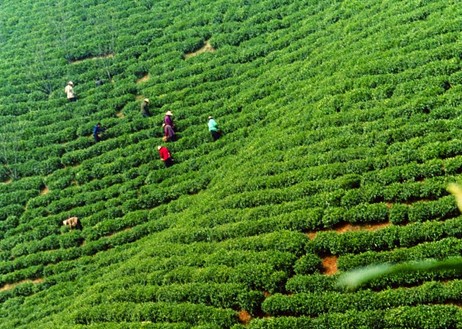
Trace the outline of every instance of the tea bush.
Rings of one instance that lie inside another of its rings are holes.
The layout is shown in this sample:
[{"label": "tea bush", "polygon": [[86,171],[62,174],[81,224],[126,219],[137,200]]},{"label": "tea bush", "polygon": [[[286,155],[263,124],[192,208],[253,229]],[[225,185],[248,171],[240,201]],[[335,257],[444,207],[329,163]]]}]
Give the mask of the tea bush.
[{"label": "tea bush", "polygon": [[[454,2],[412,2],[272,1],[148,1],[105,3],[91,1],[27,4],[8,0],[2,4],[0,73],[0,272],[1,328],[123,328],[361,328],[450,328],[460,325],[460,312],[450,303],[458,303],[459,275],[452,272],[393,275],[372,282],[358,293],[345,292],[335,285],[337,275],[328,275],[326,256],[342,271],[373,263],[445,258],[460,253],[460,213],[445,187],[461,174],[460,110],[460,7]],[[161,142],[163,114],[172,110],[178,141]],[[207,128],[207,116],[214,115],[224,135],[213,143]],[[176,163],[166,169],[157,154],[157,145],[167,145]],[[77,215],[84,229],[71,230],[62,226],[62,220]],[[74,81],[77,101],[67,102],[64,90],[67,81]],[[95,142],[91,130],[98,121],[106,128],[102,141]],[[140,106],[143,98],[150,98],[152,117],[141,117]],[[239,319],[240,312],[252,314],[250,320]]]}]

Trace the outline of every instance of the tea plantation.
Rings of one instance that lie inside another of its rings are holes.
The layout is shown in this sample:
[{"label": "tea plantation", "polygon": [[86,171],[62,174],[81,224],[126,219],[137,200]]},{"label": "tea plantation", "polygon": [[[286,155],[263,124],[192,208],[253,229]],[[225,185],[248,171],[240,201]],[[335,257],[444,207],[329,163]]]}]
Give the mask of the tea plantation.
[{"label": "tea plantation", "polygon": [[[454,257],[462,254],[462,217],[453,197],[445,188],[462,173],[462,6],[458,0],[348,0],[78,0],[3,0],[0,9],[0,328],[67,329],[95,328],[134,329],[235,329],[314,328],[321,329],[462,328],[462,274],[450,271],[392,274],[370,282],[353,292],[336,285],[340,274],[365,265]],[[165,111],[172,111],[178,140],[162,143],[162,123]],[[159,158],[157,145],[167,145],[176,163],[167,169]],[[224,135],[213,143],[206,124],[212,114]],[[100,121],[105,130],[102,141],[94,142],[91,129]],[[65,228],[62,221],[77,215],[84,229]],[[72,80],[78,100],[69,103],[63,88]],[[143,99],[149,97],[152,116],[143,118],[139,110]]]}]

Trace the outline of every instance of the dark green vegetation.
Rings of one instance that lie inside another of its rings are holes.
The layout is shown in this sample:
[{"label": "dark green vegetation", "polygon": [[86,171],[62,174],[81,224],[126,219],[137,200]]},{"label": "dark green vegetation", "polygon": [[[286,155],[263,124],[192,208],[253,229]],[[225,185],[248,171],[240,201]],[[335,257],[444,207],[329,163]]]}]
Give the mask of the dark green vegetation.
[{"label": "dark green vegetation", "polygon": [[[198,329],[227,328],[454,328],[462,326],[462,277],[451,272],[392,275],[371,282],[356,292],[345,292],[335,285],[337,275],[327,275],[321,260],[331,255],[341,272],[374,263],[411,261],[428,258],[442,259],[462,254],[462,219],[452,196],[444,189],[462,173],[462,42],[462,6],[456,1],[386,1],[202,0],[193,1],[116,0],[44,1],[4,0],[0,6],[0,181],[0,328],[193,328]],[[180,139],[169,146],[177,163],[166,170],[158,158],[156,147],[160,142],[162,113],[172,110]],[[370,225],[378,223],[392,223],[376,231],[335,232],[341,224]],[[226,135],[212,144],[206,125],[208,115],[214,115]],[[107,128],[104,141],[94,144],[90,131],[98,120]],[[80,217],[83,231],[68,231],[60,222],[71,216]],[[68,104],[63,90],[67,80],[73,80],[79,100]],[[140,101],[145,97],[151,98],[153,118],[141,118]],[[208,42],[216,50],[189,57]]]}]

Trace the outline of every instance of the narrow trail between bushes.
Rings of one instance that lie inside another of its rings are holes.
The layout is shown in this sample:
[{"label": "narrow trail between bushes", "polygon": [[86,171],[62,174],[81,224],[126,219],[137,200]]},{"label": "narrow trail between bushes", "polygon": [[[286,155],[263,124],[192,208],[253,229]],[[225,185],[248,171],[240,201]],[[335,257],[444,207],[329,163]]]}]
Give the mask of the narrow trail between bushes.
[{"label": "narrow trail between bushes", "polygon": [[[391,226],[391,222],[383,222],[385,223],[369,224],[359,225],[355,225],[348,223],[342,225],[334,229],[328,230],[324,230],[327,231],[334,231],[340,234],[347,232],[358,231],[375,231]],[[308,238],[311,240],[315,239],[317,234],[319,231],[317,232],[311,232],[307,233]]]},{"label": "narrow trail between bushes", "polygon": [[146,82],[150,79],[150,75],[148,74],[144,75],[141,79],[140,77],[136,82],[138,85],[138,83],[142,83]]},{"label": "narrow trail between bushes", "polygon": [[359,231],[363,230],[370,231],[375,231],[390,226],[391,224],[390,222],[387,222],[383,223],[373,224],[357,225],[347,224],[343,225],[335,230],[336,232],[341,233],[353,231]]},{"label": "narrow trail between bushes", "polygon": [[322,261],[322,265],[324,269],[324,274],[328,276],[336,274],[338,270],[337,265],[337,261],[338,257],[336,256],[327,256],[329,257],[325,257]]},{"label": "narrow trail between bushes", "polygon": [[215,50],[216,49],[212,47],[209,40],[206,40],[204,46],[198,50],[194,52],[185,54],[184,57],[186,59],[193,57],[206,52],[214,52]]},{"label": "narrow trail between bushes", "polygon": [[[392,224],[389,222],[385,222],[383,223],[371,224],[357,225],[353,225],[349,223],[344,224],[332,230],[327,231],[334,231],[339,234],[342,234],[347,232],[360,231],[376,231],[390,226]],[[338,256],[327,256],[322,261],[322,265],[324,269],[324,274],[328,276],[336,274],[338,271],[337,264]],[[311,241],[316,238],[317,232],[311,232],[306,234]]]},{"label": "narrow trail between bushes", "polygon": [[17,286],[24,283],[31,283],[36,284],[41,283],[45,280],[42,278],[36,278],[38,279],[30,280],[23,280],[19,282],[16,283],[6,284],[4,286],[0,287],[0,292],[3,291],[5,291],[13,289]]},{"label": "narrow trail between bushes", "polygon": [[248,311],[244,310],[241,310],[239,313],[239,322],[242,324],[247,325],[252,320],[252,316],[250,315]]}]

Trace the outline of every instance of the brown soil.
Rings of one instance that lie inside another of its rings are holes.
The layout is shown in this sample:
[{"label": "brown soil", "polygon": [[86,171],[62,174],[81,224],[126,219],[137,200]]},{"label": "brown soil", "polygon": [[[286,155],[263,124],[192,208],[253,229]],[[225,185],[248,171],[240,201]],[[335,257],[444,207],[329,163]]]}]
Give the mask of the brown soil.
[{"label": "brown soil", "polygon": [[121,118],[125,118],[125,115],[121,112],[117,112],[116,115],[117,117],[123,119]]},{"label": "brown soil", "polygon": [[308,235],[308,236],[310,240],[313,240],[316,236],[317,232],[311,232],[306,234]]},{"label": "brown soil", "polygon": [[241,310],[239,313],[239,322],[245,325],[249,323],[250,322],[252,318],[250,314],[245,310]]},{"label": "brown soil", "polygon": [[[390,222],[386,222],[384,223],[372,224],[358,225],[354,225],[347,223],[335,228],[335,232],[340,233],[342,233],[354,231],[359,231],[363,230],[370,231],[375,231],[390,226],[391,224]],[[315,239],[317,232],[310,232],[306,234],[309,238],[311,240]]]},{"label": "brown soil", "polygon": [[204,46],[195,52],[191,53],[185,54],[184,58],[187,59],[196,56],[205,52],[214,52],[215,50],[211,45],[209,41],[210,40],[207,40]]},{"label": "brown soil", "polygon": [[3,182],[6,184],[8,184],[12,183],[12,179],[11,178],[9,179]]},{"label": "brown soil", "polygon": [[150,75],[148,74],[146,74],[146,75],[136,81],[136,83],[142,83],[148,81],[150,79]]},{"label": "brown soil", "polygon": [[322,266],[323,266],[325,270],[324,274],[327,275],[333,275],[337,273],[337,261],[338,257],[336,256],[328,256],[330,257],[325,257],[322,262]]},{"label": "brown soil", "polygon": [[42,278],[37,278],[39,279],[29,280],[23,280],[19,282],[10,284],[5,284],[4,286],[0,287],[0,292],[3,291],[10,290],[14,288],[18,285],[24,283],[30,282],[36,284],[40,283],[44,281]]},{"label": "brown soil", "polygon": [[101,56],[97,56],[85,58],[73,61],[71,61],[71,64],[75,64],[88,60],[94,60],[106,58],[113,58],[115,54],[111,53],[106,55]]},{"label": "brown soil", "polygon": [[49,193],[49,190],[47,186],[46,186],[40,191],[40,195],[44,195]]},{"label": "brown soil", "polygon": [[346,224],[339,227],[335,230],[336,232],[341,233],[353,231],[367,230],[368,231],[374,231],[387,227],[391,225],[391,223],[387,222],[386,223],[370,224],[362,225],[358,225]]}]

